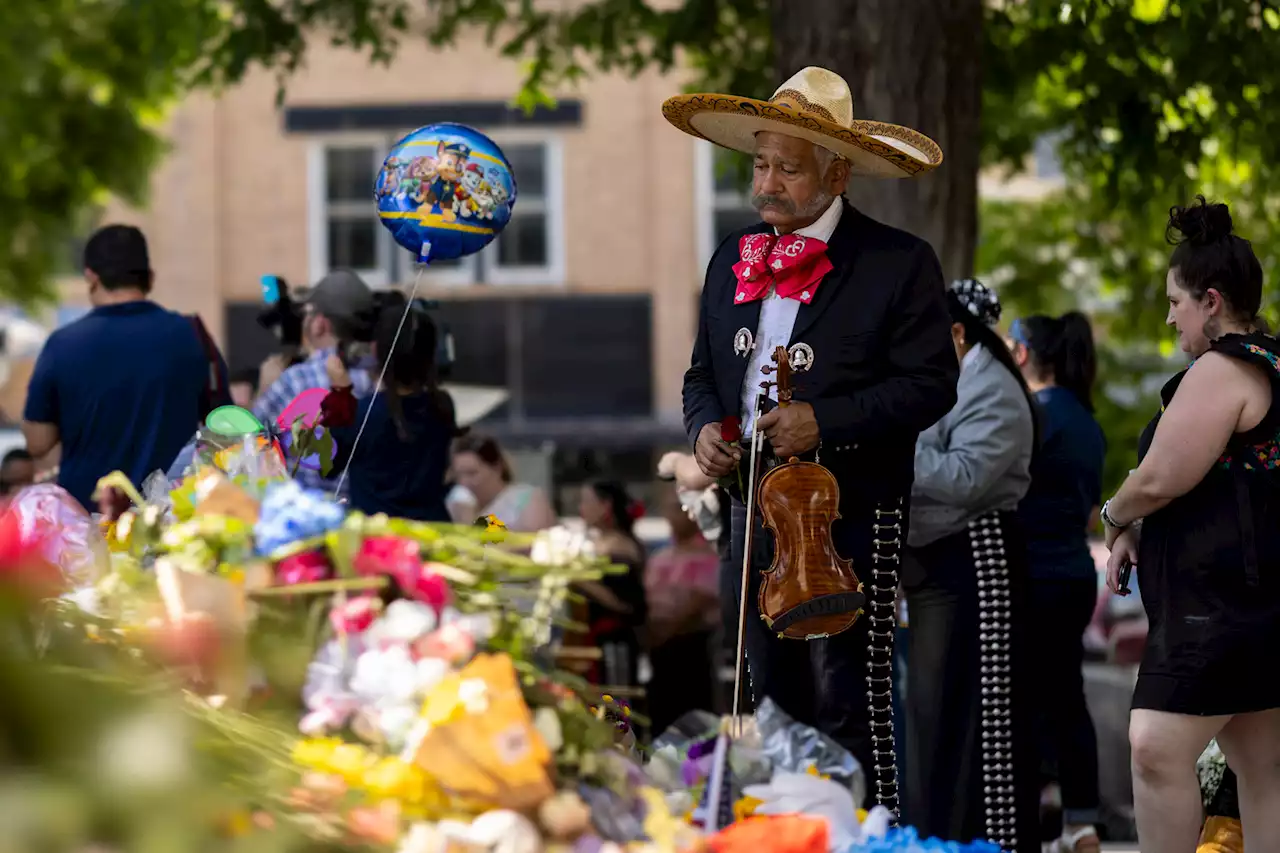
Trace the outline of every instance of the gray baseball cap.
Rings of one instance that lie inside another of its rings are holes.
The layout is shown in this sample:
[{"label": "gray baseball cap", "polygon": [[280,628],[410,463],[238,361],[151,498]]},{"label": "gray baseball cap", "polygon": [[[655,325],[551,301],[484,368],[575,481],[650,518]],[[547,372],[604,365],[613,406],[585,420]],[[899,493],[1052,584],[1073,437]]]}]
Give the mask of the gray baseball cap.
[{"label": "gray baseball cap", "polygon": [[376,306],[372,291],[356,272],[348,269],[336,269],[325,275],[316,285],[303,291],[300,295],[300,300],[319,314],[340,325],[354,327],[366,322]]}]

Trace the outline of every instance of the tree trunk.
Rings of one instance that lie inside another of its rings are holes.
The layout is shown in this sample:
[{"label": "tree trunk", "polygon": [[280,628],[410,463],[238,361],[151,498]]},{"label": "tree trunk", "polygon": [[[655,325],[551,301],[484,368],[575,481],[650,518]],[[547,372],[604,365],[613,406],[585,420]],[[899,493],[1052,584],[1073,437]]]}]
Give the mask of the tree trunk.
[{"label": "tree trunk", "polygon": [[855,116],[909,126],[933,138],[944,151],[944,163],[924,178],[889,180],[855,180],[847,191],[851,201],[868,215],[921,236],[934,246],[948,280],[972,274],[977,235],[977,186],[981,139],[982,0],[771,0],[777,78],[780,83],[805,66],[821,66],[837,72],[848,81],[853,92]]}]

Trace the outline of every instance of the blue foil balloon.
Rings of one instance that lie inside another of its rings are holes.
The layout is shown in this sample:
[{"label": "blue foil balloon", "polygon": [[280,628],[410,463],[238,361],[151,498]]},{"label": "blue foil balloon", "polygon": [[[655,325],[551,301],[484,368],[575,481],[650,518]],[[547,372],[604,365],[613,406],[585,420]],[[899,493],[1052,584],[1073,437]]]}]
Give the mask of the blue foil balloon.
[{"label": "blue foil balloon", "polygon": [[405,136],[391,149],[376,180],[375,195],[380,220],[399,244],[414,253],[419,263],[452,259],[472,254],[487,246],[508,224],[517,194],[515,178],[504,154],[494,142],[474,129],[458,124],[445,123],[425,126]]}]

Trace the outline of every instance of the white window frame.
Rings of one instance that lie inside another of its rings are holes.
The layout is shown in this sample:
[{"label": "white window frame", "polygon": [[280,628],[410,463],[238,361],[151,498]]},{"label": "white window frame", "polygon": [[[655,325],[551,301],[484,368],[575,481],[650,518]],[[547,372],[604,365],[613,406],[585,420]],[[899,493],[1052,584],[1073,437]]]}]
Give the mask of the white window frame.
[{"label": "white window frame", "polygon": [[718,245],[715,229],[715,214],[722,209],[745,207],[742,203],[744,194],[740,191],[736,193],[718,191],[715,185],[715,145],[704,140],[694,140],[694,208],[697,219],[697,250],[701,268],[706,269]]},{"label": "white window frame", "polygon": [[[547,263],[543,266],[503,267],[498,264],[496,250],[486,259],[484,283],[503,286],[563,285],[565,281],[565,180],[562,136],[557,133],[531,129],[496,132],[490,136],[499,147],[524,144],[538,144],[544,146],[545,153],[544,174],[545,197],[535,205],[530,201],[530,212],[538,212],[546,215],[548,248]],[[518,195],[513,216],[520,216],[521,203]]]},{"label": "white window frame", "polygon": [[[543,130],[503,130],[489,135],[497,145],[540,144],[545,150],[545,198],[537,202],[535,209],[547,216],[548,263],[534,267],[502,267],[497,262],[496,249],[486,246],[483,275],[478,275],[479,255],[470,256],[455,268],[433,270],[429,265],[423,273],[423,283],[445,286],[493,285],[498,286],[562,286],[566,284],[565,203],[563,140],[559,133]],[[328,217],[326,153],[330,148],[369,147],[385,153],[404,133],[342,133],[313,136],[309,142],[307,159],[308,259],[311,281],[316,281],[328,272]],[[372,288],[384,288],[397,284],[410,284],[416,274],[416,266],[408,252],[395,244],[389,232],[379,226],[377,233],[378,270],[356,270]],[[518,195],[514,216],[520,216],[521,202]],[[370,214],[374,215],[372,185],[370,191]],[[534,204],[529,199],[524,210]]]},{"label": "white window frame", "polygon": [[[328,212],[326,154],[330,148],[368,147],[372,149],[376,158],[377,152],[387,150],[387,136],[379,133],[347,133],[313,137],[309,143],[307,155],[308,263],[311,283],[317,282],[330,271],[328,260]],[[387,288],[390,284],[387,272],[393,240],[387,230],[378,225],[375,240],[376,255],[380,263],[377,268],[355,270],[371,288]],[[373,207],[373,188],[371,184],[369,204]]]}]

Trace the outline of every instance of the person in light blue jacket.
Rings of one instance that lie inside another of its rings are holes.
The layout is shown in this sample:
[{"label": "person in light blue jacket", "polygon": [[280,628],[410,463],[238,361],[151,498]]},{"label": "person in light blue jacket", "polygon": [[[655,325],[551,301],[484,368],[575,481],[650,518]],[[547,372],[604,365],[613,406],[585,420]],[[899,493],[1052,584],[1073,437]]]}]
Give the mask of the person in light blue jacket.
[{"label": "person in light blue jacket", "polygon": [[984,836],[1012,853],[1040,850],[1035,743],[1023,711],[1029,700],[1014,657],[1023,651],[1013,633],[1026,569],[1026,554],[1015,511],[1030,485],[1030,467],[1037,440],[1035,409],[1027,386],[995,326],[1001,314],[996,294],[974,279],[953,283],[947,295],[956,352],[961,364],[956,406],[917,440],[907,549],[902,564],[902,582],[909,610],[907,778],[904,820],[928,835],[965,843]]}]

